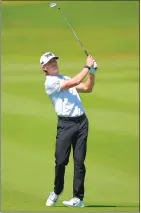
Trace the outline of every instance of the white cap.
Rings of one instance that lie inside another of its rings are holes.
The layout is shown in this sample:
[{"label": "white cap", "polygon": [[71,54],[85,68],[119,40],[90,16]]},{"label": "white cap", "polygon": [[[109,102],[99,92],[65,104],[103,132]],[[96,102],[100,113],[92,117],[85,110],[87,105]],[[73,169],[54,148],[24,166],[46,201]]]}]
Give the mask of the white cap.
[{"label": "white cap", "polygon": [[54,59],[58,59],[60,58],[54,55],[54,54],[50,52],[47,52],[41,56],[40,61],[40,65],[42,66],[49,62],[51,59],[56,58]]}]

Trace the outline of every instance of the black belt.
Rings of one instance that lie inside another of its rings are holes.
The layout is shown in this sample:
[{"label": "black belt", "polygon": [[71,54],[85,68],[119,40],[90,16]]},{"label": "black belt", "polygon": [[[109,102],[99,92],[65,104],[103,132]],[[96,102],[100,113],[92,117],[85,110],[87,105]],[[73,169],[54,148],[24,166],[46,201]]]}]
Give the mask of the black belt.
[{"label": "black belt", "polygon": [[84,119],[85,118],[86,118],[85,112],[84,114],[80,115],[82,116],[72,117],[66,117],[58,116],[59,121],[60,120],[69,121],[80,121]]}]

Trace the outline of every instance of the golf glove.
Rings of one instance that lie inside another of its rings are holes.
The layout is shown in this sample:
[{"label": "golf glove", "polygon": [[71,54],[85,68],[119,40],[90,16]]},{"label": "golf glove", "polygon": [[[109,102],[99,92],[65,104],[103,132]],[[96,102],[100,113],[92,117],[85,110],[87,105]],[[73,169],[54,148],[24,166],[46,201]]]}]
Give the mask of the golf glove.
[{"label": "golf glove", "polygon": [[96,61],[94,61],[94,63],[93,68],[92,66],[89,72],[91,74],[95,74],[95,72],[96,72],[98,67]]}]

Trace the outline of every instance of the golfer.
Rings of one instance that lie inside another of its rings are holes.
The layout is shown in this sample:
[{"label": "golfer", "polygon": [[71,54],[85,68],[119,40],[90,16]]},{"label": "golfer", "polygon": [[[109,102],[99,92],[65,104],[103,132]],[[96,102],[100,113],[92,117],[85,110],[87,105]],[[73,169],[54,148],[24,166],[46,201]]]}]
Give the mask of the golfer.
[{"label": "golfer", "polygon": [[[46,93],[49,97],[53,105],[58,118],[57,132],[56,139],[55,162],[55,169],[54,190],[49,196],[46,203],[46,206],[54,206],[58,199],[64,188],[64,182],[65,168],[69,161],[69,157],[72,145],[73,150],[74,168],[73,191],[73,198],[68,201],[63,201],[63,205],[70,207],[84,207],[84,201],[83,203],[84,193],[84,187],[85,173],[86,171],[84,163],[86,155],[87,148],[88,126],[88,120],[81,102],[78,92],[88,93],[92,92],[94,84],[95,77],[95,73],[97,65],[92,56],[88,56],[84,65],[81,70],[75,77],[71,78],[59,74],[59,71],[57,61],[58,57],[52,53],[48,52],[41,56],[40,61],[41,66],[44,73],[46,77],[45,84],[45,89]],[[84,83],[82,82],[88,74],[88,80]]]}]

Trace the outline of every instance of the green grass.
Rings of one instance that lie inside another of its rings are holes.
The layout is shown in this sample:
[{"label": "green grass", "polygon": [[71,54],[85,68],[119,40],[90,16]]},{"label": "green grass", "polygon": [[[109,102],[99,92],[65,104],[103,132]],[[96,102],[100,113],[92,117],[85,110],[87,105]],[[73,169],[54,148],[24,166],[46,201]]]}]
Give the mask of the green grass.
[{"label": "green grass", "polygon": [[[47,51],[51,51],[60,56],[59,64],[60,68],[60,72],[71,77],[78,73],[85,64],[85,58],[84,54],[59,13],[56,9],[52,10],[48,8],[47,3],[43,2],[18,3],[2,2],[2,154],[2,211],[72,211],[72,208],[66,208],[62,206],[62,200],[72,198],[73,165],[72,154],[66,172],[65,190],[55,208],[45,208],[45,202],[49,192],[53,190],[54,172],[54,153],[57,119],[51,104],[44,91],[44,77],[40,69],[39,63],[40,55]],[[87,172],[85,186],[86,190],[85,197],[85,202],[86,208],[82,209],[73,209],[73,211],[81,211],[104,212],[108,211],[125,212],[139,212],[139,26],[139,1],[113,2],[94,1],[88,2],[73,2],[60,2],[60,4],[77,33],[91,54],[95,56],[99,67],[96,78],[96,82],[94,90],[92,94],[80,94],[90,125],[90,129],[88,141],[88,150],[86,162]]]}]

